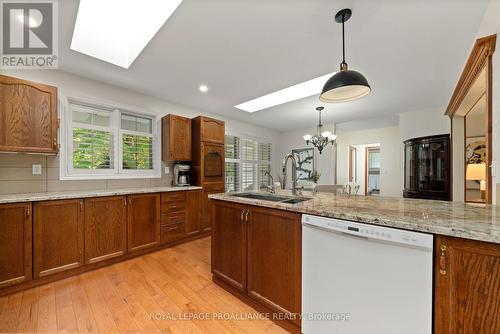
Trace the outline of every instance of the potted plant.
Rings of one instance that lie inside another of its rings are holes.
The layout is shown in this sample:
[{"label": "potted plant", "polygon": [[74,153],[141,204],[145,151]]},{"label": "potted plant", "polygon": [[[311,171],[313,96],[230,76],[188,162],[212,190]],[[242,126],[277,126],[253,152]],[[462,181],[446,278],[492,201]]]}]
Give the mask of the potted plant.
[{"label": "potted plant", "polygon": [[313,196],[316,192],[316,186],[318,183],[321,176],[321,172],[320,174],[315,168],[311,173],[310,175],[310,179],[313,183],[313,187],[312,190]]}]

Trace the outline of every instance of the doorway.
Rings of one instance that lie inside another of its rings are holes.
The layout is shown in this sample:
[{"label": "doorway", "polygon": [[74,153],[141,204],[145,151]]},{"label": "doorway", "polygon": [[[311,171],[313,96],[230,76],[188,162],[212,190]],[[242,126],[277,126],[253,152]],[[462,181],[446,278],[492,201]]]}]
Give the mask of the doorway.
[{"label": "doorway", "polygon": [[365,196],[380,196],[380,146],[378,145],[376,146],[367,146],[365,149]]}]

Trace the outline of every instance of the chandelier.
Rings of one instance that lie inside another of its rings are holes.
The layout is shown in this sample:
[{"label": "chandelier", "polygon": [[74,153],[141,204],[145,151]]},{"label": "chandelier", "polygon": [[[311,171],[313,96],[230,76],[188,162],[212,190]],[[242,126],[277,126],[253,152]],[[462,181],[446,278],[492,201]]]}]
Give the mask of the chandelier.
[{"label": "chandelier", "polygon": [[316,109],[319,113],[319,123],[317,127],[316,134],[312,136],[312,135],[307,134],[302,137],[306,141],[306,145],[311,144],[318,149],[319,153],[321,154],[324,147],[331,143],[333,145],[336,139],[336,135],[331,133],[330,131],[323,131],[322,127],[323,127],[321,120],[321,113],[324,107],[317,107]]}]

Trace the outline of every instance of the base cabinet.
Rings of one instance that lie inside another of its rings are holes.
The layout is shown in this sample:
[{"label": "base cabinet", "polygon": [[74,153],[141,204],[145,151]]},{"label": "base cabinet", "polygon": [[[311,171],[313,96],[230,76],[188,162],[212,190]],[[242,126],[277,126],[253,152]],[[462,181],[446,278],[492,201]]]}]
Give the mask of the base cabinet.
[{"label": "base cabinet", "polygon": [[212,234],[212,272],[215,278],[235,288],[250,298],[274,312],[285,315],[300,327],[300,319],[297,315],[296,319],[292,316],[301,312],[301,225],[300,214],[278,210],[249,206],[226,202],[214,201],[212,210],[214,223]]},{"label": "base cabinet", "polygon": [[0,288],[28,281],[32,278],[32,234],[31,211],[31,203],[16,203],[14,204],[4,204],[0,205]]},{"label": "base cabinet", "polygon": [[85,264],[92,263],[101,261],[126,254],[127,249],[126,244],[126,230],[127,226],[126,213],[126,196],[116,196],[114,197],[106,197],[85,199]]},{"label": "base cabinet", "polygon": [[211,210],[211,200],[207,197],[211,194],[223,193],[225,191],[224,187],[224,183],[209,183],[203,184],[202,199],[202,212],[207,214],[203,214],[201,218],[201,224],[202,232],[207,232],[212,230],[212,218],[210,214]]},{"label": "base cabinet", "polygon": [[292,318],[293,322],[300,326],[301,296],[301,218],[300,214],[278,210],[270,210],[265,208],[255,207],[250,209],[247,226],[247,295],[251,298],[264,305],[276,312],[286,314],[294,314],[298,316]]},{"label": "base cabinet", "polygon": [[160,243],[160,194],[141,194],[139,195],[131,195],[127,196],[128,200],[127,204],[128,238],[128,244],[127,248],[129,252],[132,252],[159,245]]},{"label": "base cabinet", "polygon": [[435,240],[435,295],[434,334],[500,334],[500,245],[456,238],[437,236]]},{"label": "base cabinet", "polygon": [[84,256],[83,252],[84,242],[84,201],[80,199],[70,200],[61,200],[40,202],[34,203],[34,234],[34,247],[33,251],[34,257],[34,265],[33,269],[35,278],[41,277],[82,266],[84,262]]},{"label": "base cabinet", "polygon": [[[186,192],[186,201],[185,224],[185,232],[186,236],[190,236],[195,235],[202,232],[201,224],[202,208],[202,190],[194,190]],[[204,213],[204,215],[210,215],[208,210],[208,213]]]},{"label": "base cabinet", "polygon": [[246,288],[247,275],[246,268],[246,227],[244,223],[244,216],[248,207],[243,205],[221,202],[215,202],[213,209],[214,228],[212,232],[212,271],[213,275],[241,292],[246,293]]}]

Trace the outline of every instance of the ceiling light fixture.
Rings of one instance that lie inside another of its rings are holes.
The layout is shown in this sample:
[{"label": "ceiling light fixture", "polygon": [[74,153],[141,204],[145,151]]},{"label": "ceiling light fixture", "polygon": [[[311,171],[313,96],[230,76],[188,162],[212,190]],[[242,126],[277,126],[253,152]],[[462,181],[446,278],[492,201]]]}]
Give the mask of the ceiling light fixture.
[{"label": "ceiling light fixture", "polygon": [[328,79],[333,73],[329,73],[320,77],[309,80],[274,92],[246,102],[236,105],[235,108],[252,113],[258,111],[299,99],[315,95],[321,92],[324,81]]},{"label": "ceiling light fixture", "polygon": [[206,93],[208,90],[208,86],[203,84],[199,86],[199,91],[203,93]]},{"label": "ceiling light fixture", "polygon": [[71,44],[71,49],[124,68],[129,68],[134,61],[158,31],[178,7],[183,0],[143,0],[139,2],[134,0],[109,0],[105,1],[87,0],[80,0],[79,7]]},{"label": "ceiling light fixture", "polygon": [[369,94],[371,88],[366,78],[360,73],[356,71],[347,69],[349,68],[345,60],[345,37],[344,24],[351,16],[353,12],[349,9],[344,9],[335,14],[335,21],[342,24],[342,39],[343,57],[340,66],[340,71],[336,73],[326,82],[320,95],[320,100],[324,102],[345,102],[357,99]]},{"label": "ceiling light fixture", "polygon": [[316,130],[316,134],[312,135],[308,134],[304,135],[303,138],[306,142],[306,146],[307,145],[311,144],[318,149],[319,153],[321,154],[324,147],[331,143],[333,145],[336,139],[336,135],[331,133],[330,131],[323,131],[323,126],[321,120],[321,112],[325,108],[321,106],[316,108],[319,113],[319,123]]}]

